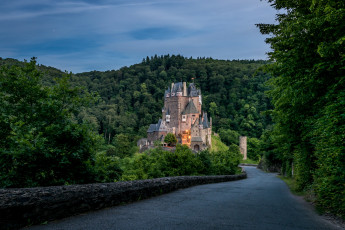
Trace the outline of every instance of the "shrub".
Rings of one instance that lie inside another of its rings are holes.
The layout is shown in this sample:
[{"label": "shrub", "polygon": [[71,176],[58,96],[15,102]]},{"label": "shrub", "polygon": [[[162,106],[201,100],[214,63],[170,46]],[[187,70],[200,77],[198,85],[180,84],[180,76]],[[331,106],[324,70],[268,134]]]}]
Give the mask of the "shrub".
[{"label": "shrub", "polygon": [[164,141],[165,142],[170,146],[174,146],[177,142],[177,140],[174,134],[170,133],[169,133],[165,136]]},{"label": "shrub", "polygon": [[230,145],[229,150],[225,151],[212,152],[211,156],[212,168],[212,173],[215,175],[229,175],[237,173],[239,169],[238,168],[238,164],[239,164],[242,157],[238,146],[236,145]]},{"label": "shrub", "polygon": [[122,169],[120,167],[120,163],[118,158],[113,156],[109,156],[108,153],[97,153],[96,156],[95,167],[96,177],[96,181],[99,182],[113,182],[118,181],[121,177],[122,173]]}]

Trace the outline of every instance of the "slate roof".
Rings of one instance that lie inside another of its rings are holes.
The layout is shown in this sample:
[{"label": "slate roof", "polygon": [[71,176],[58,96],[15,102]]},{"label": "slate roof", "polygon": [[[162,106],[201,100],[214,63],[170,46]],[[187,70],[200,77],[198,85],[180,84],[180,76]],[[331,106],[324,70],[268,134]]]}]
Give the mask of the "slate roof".
[{"label": "slate roof", "polygon": [[147,143],[147,138],[142,138],[137,141],[137,146],[142,145],[146,145]]},{"label": "slate roof", "polygon": [[166,127],[163,122],[163,125],[162,123],[162,119],[159,119],[158,123],[156,124],[150,124],[149,129],[148,128],[147,132],[154,132],[159,131],[159,130],[161,126],[161,131],[166,131]]},{"label": "slate roof", "polygon": [[199,112],[194,104],[193,100],[189,101],[189,102],[186,107],[182,113],[182,115],[191,114],[198,114]]},{"label": "slate roof", "polygon": [[201,95],[201,91],[198,89],[196,87],[194,83],[190,83],[188,89],[188,95],[194,97]]},{"label": "slate roof", "polygon": [[203,121],[203,128],[206,129],[204,128],[209,128],[210,127],[210,123],[208,122],[207,113],[204,112]]},{"label": "slate roof", "polygon": [[171,92],[170,87],[167,88],[169,89],[165,90],[165,96],[168,94],[170,94],[170,90]]},{"label": "slate roof", "polygon": [[174,85],[172,89],[172,93],[181,92],[182,92],[183,84],[182,82],[176,82],[178,83],[174,83]]},{"label": "slate roof", "polygon": [[155,132],[157,128],[156,129],[157,124],[150,124],[149,129],[148,128],[147,132]]}]

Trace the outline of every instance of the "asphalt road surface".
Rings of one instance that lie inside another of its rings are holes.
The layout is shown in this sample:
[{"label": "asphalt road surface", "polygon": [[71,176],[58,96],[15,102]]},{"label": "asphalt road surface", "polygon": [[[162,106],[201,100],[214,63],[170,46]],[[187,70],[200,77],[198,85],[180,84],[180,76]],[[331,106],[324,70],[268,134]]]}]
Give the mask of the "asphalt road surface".
[{"label": "asphalt road surface", "polygon": [[274,174],[262,172],[254,167],[244,167],[248,174],[248,178],[244,180],[214,184],[202,185],[176,191],[171,193],[129,204],[80,215],[39,226],[33,226],[27,229],[93,229],[173,229],[249,229],[277,230],[294,229],[342,229],[331,224],[316,214],[308,203],[290,193],[288,187]]}]

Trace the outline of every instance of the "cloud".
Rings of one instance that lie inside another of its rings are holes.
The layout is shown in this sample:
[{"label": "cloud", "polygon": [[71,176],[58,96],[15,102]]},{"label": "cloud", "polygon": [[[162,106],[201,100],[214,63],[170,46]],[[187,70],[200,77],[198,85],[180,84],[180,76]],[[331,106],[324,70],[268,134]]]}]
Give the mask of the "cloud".
[{"label": "cloud", "polygon": [[169,53],[195,57],[202,56],[224,59],[241,59],[266,58],[265,53],[269,51],[269,47],[264,43],[264,38],[254,24],[262,22],[271,24],[274,20],[275,12],[266,2],[257,0],[243,0],[239,1],[219,0],[210,1],[206,0],[119,0],[115,1],[107,0],[64,0],[60,1],[50,0],[3,0],[0,10],[0,26],[2,30],[0,37],[0,57],[27,58],[37,56],[40,63],[77,72],[97,69],[102,70],[119,68],[124,65],[130,65],[141,61],[143,57],[150,56],[156,54],[160,55]]}]

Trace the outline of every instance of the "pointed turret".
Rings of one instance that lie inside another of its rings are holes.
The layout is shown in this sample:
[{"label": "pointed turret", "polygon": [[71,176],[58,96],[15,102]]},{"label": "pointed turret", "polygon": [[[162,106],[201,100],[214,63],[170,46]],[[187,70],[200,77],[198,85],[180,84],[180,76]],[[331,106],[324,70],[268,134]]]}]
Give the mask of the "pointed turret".
[{"label": "pointed turret", "polygon": [[204,112],[203,117],[203,128],[205,129],[210,127],[210,125],[208,121],[207,114],[208,113]]}]

